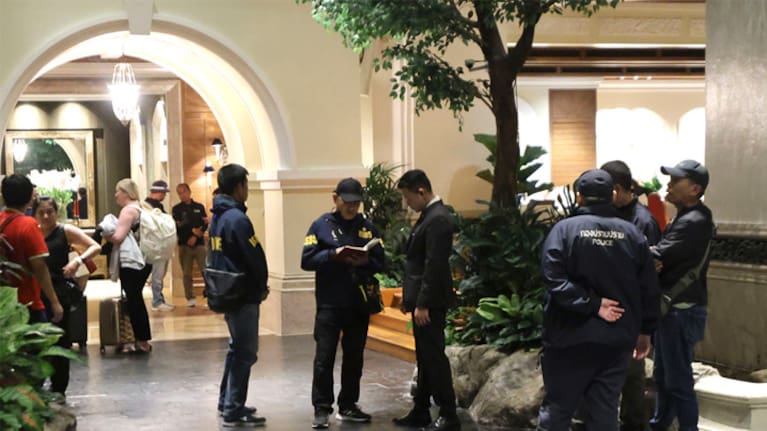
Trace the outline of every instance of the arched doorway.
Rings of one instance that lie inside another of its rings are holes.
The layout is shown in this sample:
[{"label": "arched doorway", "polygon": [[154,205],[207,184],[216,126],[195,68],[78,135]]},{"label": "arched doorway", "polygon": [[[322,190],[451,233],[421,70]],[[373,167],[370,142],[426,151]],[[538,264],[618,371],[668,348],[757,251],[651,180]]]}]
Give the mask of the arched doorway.
[{"label": "arched doorway", "polygon": [[[217,40],[196,30],[173,23],[155,20],[152,34],[148,36],[131,36],[125,30],[125,21],[115,21],[98,24],[66,35],[39,52],[30,54],[28,63],[17,66],[18,72],[0,105],[0,124],[7,129],[10,115],[28,84],[58,66],[81,58],[98,56],[107,51],[118,49],[122,55],[138,58],[165,67],[193,88],[203,98],[219,122],[228,151],[228,160],[246,166],[251,172],[252,186],[251,200],[257,208],[263,208],[263,192],[257,188],[257,172],[289,170],[295,166],[295,158],[292,141],[284,122],[278,95],[259,75],[257,65],[252,64]],[[261,238],[265,238],[264,232],[282,230],[282,225],[270,229],[262,211],[250,211],[250,215]],[[280,262],[282,256],[269,256],[270,262]],[[110,77],[104,76],[104,84]]]}]

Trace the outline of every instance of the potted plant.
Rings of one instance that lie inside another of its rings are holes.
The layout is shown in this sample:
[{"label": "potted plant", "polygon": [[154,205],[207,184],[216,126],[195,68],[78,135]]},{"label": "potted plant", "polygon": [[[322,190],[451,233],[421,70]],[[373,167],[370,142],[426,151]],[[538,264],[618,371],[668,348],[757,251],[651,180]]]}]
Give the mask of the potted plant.
[{"label": "potted plant", "polygon": [[373,224],[381,235],[385,249],[386,265],[386,271],[375,275],[380,284],[383,302],[385,307],[397,306],[394,302],[396,294],[401,292],[401,280],[404,270],[406,247],[410,231],[410,227],[407,217],[407,212],[402,203],[401,195],[396,186],[395,173],[399,166],[391,166],[384,163],[378,163],[373,166],[365,183],[363,196],[364,214]]}]

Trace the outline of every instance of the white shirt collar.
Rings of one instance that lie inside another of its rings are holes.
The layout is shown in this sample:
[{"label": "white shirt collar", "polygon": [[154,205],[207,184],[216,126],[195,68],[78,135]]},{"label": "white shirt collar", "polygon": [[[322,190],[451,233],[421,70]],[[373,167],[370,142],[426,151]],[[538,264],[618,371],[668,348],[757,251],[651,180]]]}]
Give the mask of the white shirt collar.
[{"label": "white shirt collar", "polygon": [[438,195],[434,195],[436,196],[426,205],[426,209],[427,208],[437,202],[441,200],[441,199]]}]

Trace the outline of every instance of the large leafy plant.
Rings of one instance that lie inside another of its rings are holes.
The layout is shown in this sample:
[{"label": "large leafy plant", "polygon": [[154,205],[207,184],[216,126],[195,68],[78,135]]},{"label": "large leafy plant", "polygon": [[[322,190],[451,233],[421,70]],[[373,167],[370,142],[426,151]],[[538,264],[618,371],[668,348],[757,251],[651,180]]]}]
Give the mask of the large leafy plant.
[{"label": "large leafy plant", "polygon": [[508,351],[539,344],[542,320],[543,284],[539,263],[544,239],[550,228],[550,214],[533,205],[523,209],[515,207],[501,207],[488,202],[489,210],[477,219],[460,221],[461,229],[455,243],[451,263],[457,279],[456,283],[461,306],[453,312],[448,323],[448,341],[457,344],[494,344],[502,350]]},{"label": "large leafy plant", "polygon": [[[378,40],[388,41],[380,50],[367,50],[366,55],[374,55],[375,69],[394,70],[390,97],[403,99],[407,96],[413,99],[416,114],[426,110],[447,108],[459,118],[479,100],[492,112],[499,144],[496,148],[497,170],[494,180],[491,200],[501,206],[516,206],[517,178],[520,156],[518,141],[519,121],[515,88],[518,77],[532,49],[537,24],[545,14],[561,14],[567,9],[588,16],[607,6],[614,7],[622,0],[294,0],[300,3],[311,3],[314,19],[341,35],[345,45],[361,53]],[[470,72],[476,61],[470,58],[458,63],[449,61],[448,50],[458,44],[470,46],[485,61],[487,73]],[[507,39],[511,34],[519,34],[515,41]],[[511,31],[515,23],[520,32]]]},{"label": "large leafy plant", "polygon": [[[520,158],[519,165],[519,170],[517,176],[517,193],[533,194],[540,191],[553,189],[553,184],[548,182],[540,183],[529,178],[543,165],[536,160],[546,154],[546,150],[539,146],[526,146],[524,151]],[[478,177],[490,183],[494,183],[496,160],[497,139],[495,135],[487,134],[474,134],[474,140],[484,146],[491,153],[486,159],[492,166],[476,173]]]},{"label": "large leafy plant", "polygon": [[8,287],[0,287],[0,430],[28,430],[43,431],[45,422],[54,414],[48,404],[52,397],[50,393],[41,389],[42,382],[53,373],[53,368],[45,359],[50,356],[63,356],[72,359],[78,359],[73,352],[55,345],[64,331],[49,323],[28,324],[29,314],[26,306],[18,303],[16,290]]}]

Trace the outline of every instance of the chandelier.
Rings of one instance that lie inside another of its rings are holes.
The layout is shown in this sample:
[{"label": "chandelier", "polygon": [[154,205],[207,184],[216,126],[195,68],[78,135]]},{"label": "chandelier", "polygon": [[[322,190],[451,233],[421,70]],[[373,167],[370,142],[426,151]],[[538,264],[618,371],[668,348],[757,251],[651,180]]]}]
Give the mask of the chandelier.
[{"label": "chandelier", "polygon": [[121,121],[123,125],[127,126],[133,117],[137,109],[140,86],[136,82],[135,76],[132,68],[129,63],[117,63],[114,68],[112,82],[108,87],[111,96],[113,111],[117,118]]}]

